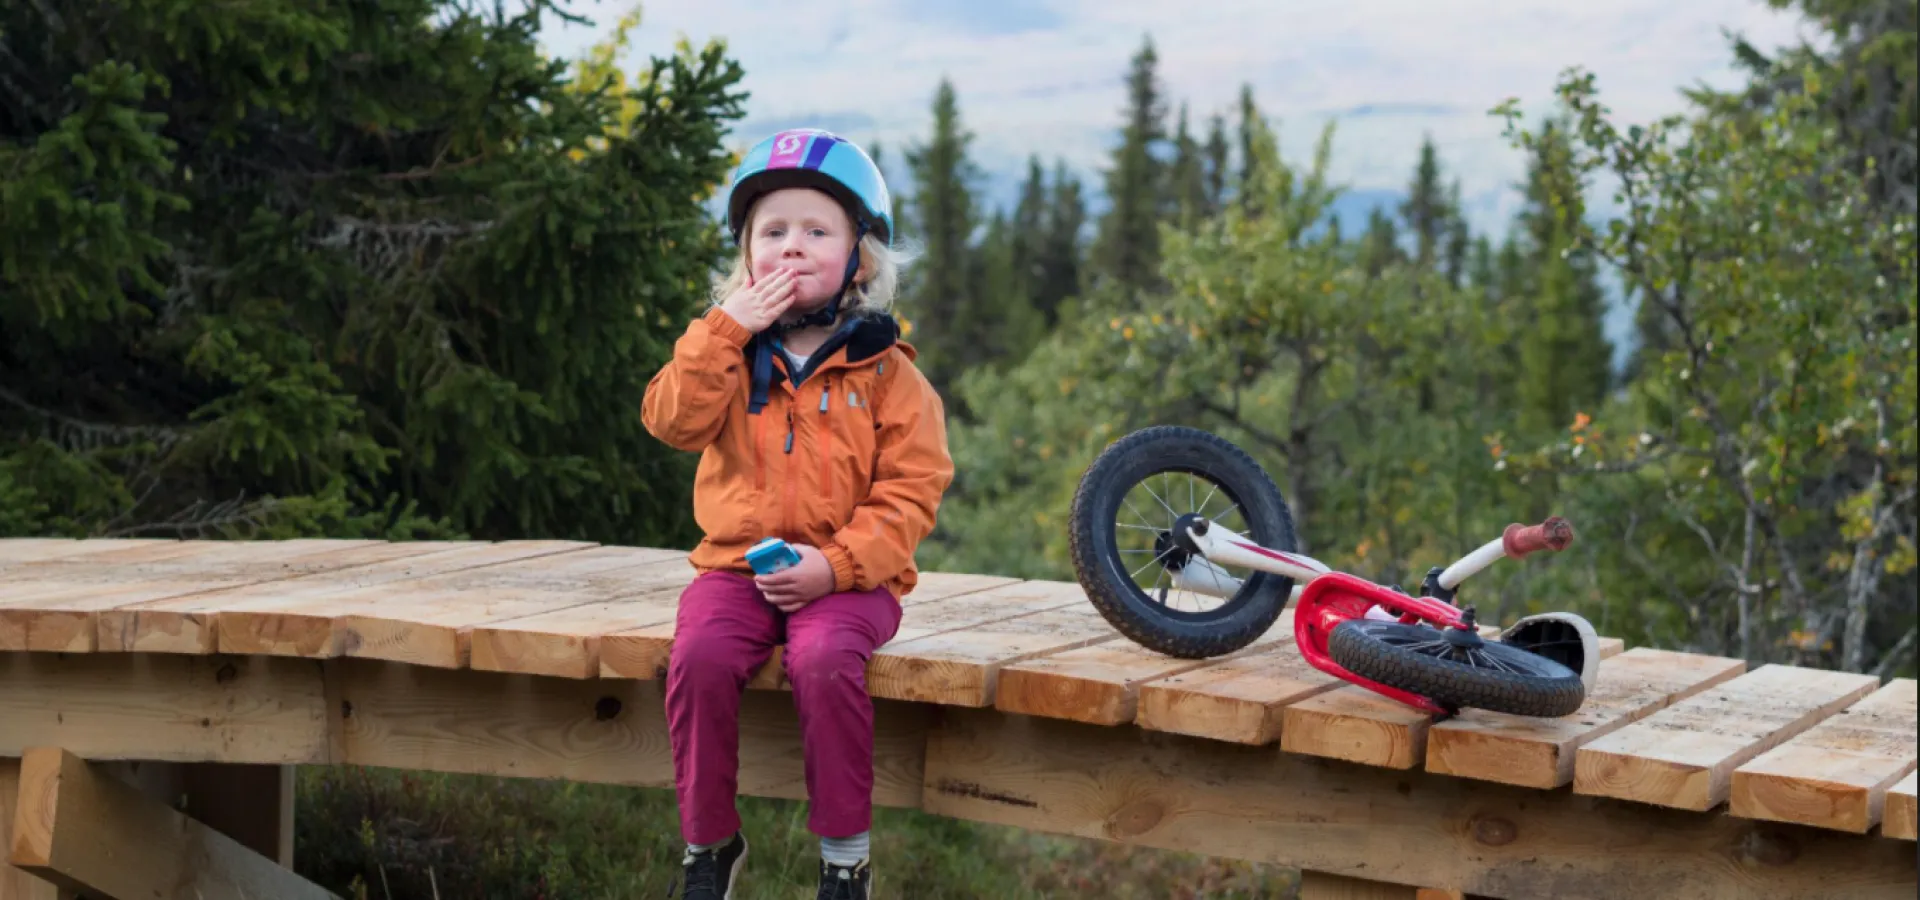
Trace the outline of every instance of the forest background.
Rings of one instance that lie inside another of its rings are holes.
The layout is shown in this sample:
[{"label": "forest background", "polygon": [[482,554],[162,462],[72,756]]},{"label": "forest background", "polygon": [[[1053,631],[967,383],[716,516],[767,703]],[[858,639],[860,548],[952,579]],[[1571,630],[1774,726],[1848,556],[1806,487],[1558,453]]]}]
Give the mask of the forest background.
[{"label": "forest background", "polygon": [[[1629,643],[1887,675],[1915,674],[1915,3],[1910,0],[1767,0],[1803,16],[1817,40],[1776,51],[1728,40],[1744,82],[1723,91],[1689,86],[1686,111],[1657,121],[1622,121],[1607,110],[1605,87],[1569,59],[1550,116],[1499,108],[1528,161],[1518,214],[1498,238],[1474,230],[1434,145],[1423,145],[1401,204],[1337,220],[1331,130],[1282,135],[1249,87],[1231,108],[1195,112],[1164,89],[1151,36],[1112,72],[1128,86],[1107,165],[1092,180],[1037,155],[1010,203],[995,203],[982,184],[961,97],[943,82],[920,140],[872,148],[895,181],[901,232],[918,251],[898,307],[928,375],[947,398],[958,476],[919,560],[923,568],[1070,580],[1063,522],[1078,475],[1104,445],[1136,427],[1170,422],[1213,430],[1253,452],[1291,503],[1305,552],[1379,580],[1408,584],[1512,522],[1559,513],[1577,522],[1582,540],[1556,559],[1491,572],[1473,587],[1483,617],[1569,607]],[[562,539],[690,547],[691,457],[658,444],[639,427],[638,402],[728,251],[712,203],[746,137],[735,133],[751,74],[717,41],[621,68],[637,11],[585,59],[551,58],[536,37],[559,9],[419,1],[90,4],[50,0],[0,6],[0,535]],[[301,869],[339,890],[400,897],[487,883],[504,896],[656,896],[678,864],[669,793],[353,771],[302,775]],[[1291,873],[886,813],[876,840],[895,889],[921,896],[1274,896]],[[798,804],[753,801],[748,824],[768,834],[756,892],[811,878]],[[1606,337],[1608,302],[1633,310],[1624,346]],[[1290,163],[1282,139],[1315,149]]]}]

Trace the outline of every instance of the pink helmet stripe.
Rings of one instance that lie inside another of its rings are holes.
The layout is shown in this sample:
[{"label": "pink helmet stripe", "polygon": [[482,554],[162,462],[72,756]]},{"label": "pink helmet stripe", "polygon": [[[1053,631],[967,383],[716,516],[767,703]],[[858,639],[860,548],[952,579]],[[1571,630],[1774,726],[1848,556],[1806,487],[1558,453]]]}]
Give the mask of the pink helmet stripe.
[{"label": "pink helmet stripe", "polygon": [[766,168],[770,169],[783,168],[794,168],[799,166],[814,138],[812,134],[802,131],[788,131],[775,136]]}]

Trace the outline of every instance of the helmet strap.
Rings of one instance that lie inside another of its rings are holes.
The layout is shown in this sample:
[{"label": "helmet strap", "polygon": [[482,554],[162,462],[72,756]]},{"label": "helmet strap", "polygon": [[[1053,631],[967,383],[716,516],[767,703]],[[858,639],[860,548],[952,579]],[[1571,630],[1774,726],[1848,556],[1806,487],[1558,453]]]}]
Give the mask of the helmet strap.
[{"label": "helmet strap", "polygon": [[773,326],[777,334],[813,326],[832,326],[838,319],[841,302],[852,284],[861,262],[860,245],[869,229],[868,224],[861,218],[857,227],[852,249],[846,264],[840,288],[824,307],[802,316],[791,324],[777,323]]}]

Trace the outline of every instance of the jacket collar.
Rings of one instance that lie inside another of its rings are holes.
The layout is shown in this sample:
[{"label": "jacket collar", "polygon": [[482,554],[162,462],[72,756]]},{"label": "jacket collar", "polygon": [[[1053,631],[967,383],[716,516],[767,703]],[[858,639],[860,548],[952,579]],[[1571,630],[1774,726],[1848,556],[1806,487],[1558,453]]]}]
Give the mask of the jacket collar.
[{"label": "jacket collar", "polygon": [[[911,346],[901,341],[898,322],[888,313],[864,313],[844,322],[809,359],[799,372],[791,374],[791,382],[797,385],[816,372],[831,368],[851,368],[868,363],[898,344],[911,358],[915,355]],[[784,355],[774,353],[774,337],[766,330],[754,336],[743,349],[752,375],[749,411],[756,414],[765,406],[771,386],[790,380]],[[773,365],[773,357],[782,356],[780,366]]]}]

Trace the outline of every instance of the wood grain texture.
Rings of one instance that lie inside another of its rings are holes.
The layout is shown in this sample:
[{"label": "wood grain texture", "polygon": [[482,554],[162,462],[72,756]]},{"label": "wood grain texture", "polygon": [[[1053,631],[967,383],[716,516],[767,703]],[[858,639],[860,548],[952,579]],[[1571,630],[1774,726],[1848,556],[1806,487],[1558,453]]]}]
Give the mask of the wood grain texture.
[{"label": "wood grain texture", "polygon": [[1428,729],[1425,765],[1427,771],[1544,789],[1558,788],[1573,781],[1576,751],[1583,746],[1688,697],[1731,679],[1746,671],[1741,660],[1636,647],[1604,662],[1583,708],[1567,717],[1545,719],[1470,710]]},{"label": "wood grain texture", "polygon": [[1864,834],[1880,822],[1888,789],[1915,769],[1916,696],[1914,679],[1899,678],[1892,681],[1859,702],[1734,770],[1730,788],[1729,811],[1743,817],[1804,824]]},{"label": "wood grain texture", "polygon": [[1873,691],[1879,685],[1874,676],[1770,664],[1718,685],[1594,741],[1577,751],[1574,785],[1575,792],[1705,812],[1726,801],[1734,768],[1799,734]]},{"label": "wood grain texture", "polygon": [[254,900],[269,897],[291,900],[339,900],[333,895],[262,855],[60,748],[46,747],[29,750],[21,759],[19,796],[8,863],[71,890],[112,898],[193,898],[197,900]]},{"label": "wood grain texture", "polygon": [[1438,887],[1497,897],[1614,900],[1625,897],[1685,897],[1694,900],[1750,900],[1832,898],[1910,900],[1919,884],[1912,845],[1722,816],[1682,815],[1663,809],[1414,772],[1403,772],[1178,736],[965,709],[947,709],[928,741],[925,810],[932,814],[1129,844],[1200,853],[1423,887]]}]

